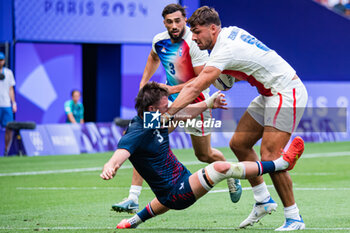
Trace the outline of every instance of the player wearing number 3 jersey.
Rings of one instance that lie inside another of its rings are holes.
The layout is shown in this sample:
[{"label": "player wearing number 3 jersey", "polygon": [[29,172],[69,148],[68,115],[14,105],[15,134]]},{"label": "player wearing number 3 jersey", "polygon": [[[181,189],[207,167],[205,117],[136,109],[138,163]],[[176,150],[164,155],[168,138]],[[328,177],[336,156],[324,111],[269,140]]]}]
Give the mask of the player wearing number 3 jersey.
[{"label": "player wearing number 3 jersey", "polygon": [[[181,210],[189,207],[221,181],[230,178],[249,178],[259,176],[263,174],[293,168],[304,149],[304,145],[303,140],[299,137],[295,138],[291,146],[286,153],[282,153],[283,156],[273,161],[264,161],[232,163],[223,161],[218,161],[211,164],[193,174],[177,159],[170,149],[168,133],[174,129],[168,128],[151,128],[145,127],[145,116],[149,114],[160,116],[160,113],[165,113],[168,108],[168,94],[167,89],[160,87],[158,83],[150,82],[145,85],[140,91],[136,99],[136,106],[138,114],[131,122],[125,134],[120,140],[118,144],[118,148],[114,153],[111,159],[106,163],[100,176],[103,179],[108,180],[113,178],[126,159],[130,160],[134,167],[142,176],[146,180],[156,197],[142,210],[132,217],[121,221],[117,226],[118,229],[136,228],[140,224],[151,218],[164,213],[171,209]],[[206,100],[195,104],[182,110],[173,120],[185,120],[196,116],[201,112],[208,108],[224,108],[226,104],[222,94],[216,93]]]},{"label": "player wearing number 3 jersey", "polygon": [[[221,73],[232,75],[237,79],[247,81],[252,85],[256,87],[260,95],[254,99],[242,117],[230,142],[230,147],[240,161],[256,161],[258,157],[253,149],[255,143],[261,138],[261,161],[273,160],[279,156],[280,148],[284,148],[290,139],[292,133],[296,128],[304,111],[308,97],[306,89],[293,68],[273,50],[243,29],[236,27],[221,28],[221,23],[218,13],[212,8],[205,6],[196,10],[188,21],[193,34],[192,38],[201,50],[211,50],[210,57],[203,70],[194,81],[188,84],[183,88],[165,116],[173,115],[180,109],[192,102],[201,91],[209,87]],[[281,227],[275,230],[282,231],[304,229],[305,225],[301,217],[293,195],[292,181],[287,171],[271,174],[271,178],[284,206],[285,222]],[[256,202],[250,215],[239,226],[244,227],[254,224],[267,214],[276,210],[277,204],[273,201],[262,177],[249,179]]]}]

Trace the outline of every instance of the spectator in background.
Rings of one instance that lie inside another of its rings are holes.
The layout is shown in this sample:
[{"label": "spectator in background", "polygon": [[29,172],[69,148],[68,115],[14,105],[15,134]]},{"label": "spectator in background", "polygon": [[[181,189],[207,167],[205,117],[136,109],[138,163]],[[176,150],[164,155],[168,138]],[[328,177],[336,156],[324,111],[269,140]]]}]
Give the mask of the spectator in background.
[{"label": "spectator in background", "polygon": [[339,3],[335,4],[332,9],[336,12],[340,14],[345,14],[345,11],[346,9],[342,2],[343,1],[339,1]]},{"label": "spectator in background", "polygon": [[[14,88],[13,87],[15,84],[14,76],[11,70],[5,67],[4,68],[5,62],[5,57],[4,53],[0,52],[0,124],[1,128],[5,128],[8,122],[14,121],[13,113],[17,112],[17,106],[15,100]],[[5,133],[5,151],[4,155],[7,156],[11,144],[12,138],[12,131],[6,128]]]},{"label": "spectator in background", "polygon": [[64,106],[65,108],[65,112],[67,116],[66,122],[69,123],[84,123],[84,108],[82,103],[80,102],[79,102],[81,95],[80,91],[78,90],[73,90],[71,93],[71,95],[72,99],[65,102]]},{"label": "spectator in background", "polygon": [[350,3],[346,3],[348,4],[345,4],[345,15],[348,17],[350,17]]}]

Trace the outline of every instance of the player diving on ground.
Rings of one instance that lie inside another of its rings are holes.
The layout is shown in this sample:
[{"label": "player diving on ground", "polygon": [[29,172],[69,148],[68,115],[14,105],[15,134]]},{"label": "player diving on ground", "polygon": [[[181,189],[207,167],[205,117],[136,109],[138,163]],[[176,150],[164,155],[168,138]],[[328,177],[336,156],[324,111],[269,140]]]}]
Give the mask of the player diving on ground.
[{"label": "player diving on ground", "polygon": [[[168,110],[168,91],[155,82],[151,82],[146,84],[139,92],[136,101],[135,107],[137,111],[138,115],[133,118],[125,134],[120,140],[118,144],[118,148],[114,153],[110,160],[106,163],[100,176],[102,179],[109,180],[115,176],[118,170],[128,158],[134,167],[146,181],[156,196],[145,208],[129,219],[123,219],[116,227],[120,229],[129,228],[135,228],[141,223],[151,218],[164,213],[171,209],[181,210],[189,207],[218,183],[223,180],[230,178],[246,179],[277,171],[294,169],[293,168],[304,149],[304,145],[303,140],[299,137],[295,138],[292,143],[287,152],[283,152],[281,157],[272,161],[241,162],[235,163],[220,161],[212,163],[193,174],[175,157],[169,146],[169,140],[168,133],[173,129],[163,128],[144,128],[144,123],[143,119],[144,113],[150,111],[164,113]],[[208,108],[225,108],[226,104],[223,94],[216,93],[203,102],[192,104],[181,110],[172,120],[185,120],[196,116]]]}]

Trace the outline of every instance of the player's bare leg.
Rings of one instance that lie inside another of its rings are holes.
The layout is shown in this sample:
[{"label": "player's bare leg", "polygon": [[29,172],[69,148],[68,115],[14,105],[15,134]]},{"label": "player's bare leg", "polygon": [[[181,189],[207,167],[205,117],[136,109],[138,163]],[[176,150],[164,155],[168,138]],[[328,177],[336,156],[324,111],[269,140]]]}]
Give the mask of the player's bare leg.
[{"label": "player's bare leg", "polygon": [[199,161],[210,163],[217,161],[226,161],[226,160],[222,152],[216,149],[211,147],[211,135],[201,136],[199,136],[191,135],[192,144],[195,154]]},{"label": "player's bare leg", "polygon": [[[265,126],[264,132],[262,140],[260,154],[261,152],[261,161],[267,161],[275,159],[279,157],[281,152],[281,148],[284,148],[290,139],[291,135],[290,133],[284,132],[277,129],[269,126]],[[275,174],[269,174],[273,182],[277,192],[285,208],[286,207],[296,204],[295,203],[292,186],[292,181],[287,171],[282,171]]]},{"label": "player's bare leg", "polygon": [[[284,208],[284,213],[286,220],[295,225],[294,227],[284,225],[276,230],[294,229],[296,230],[305,228],[305,225],[299,213],[299,210],[295,202],[293,190],[293,185],[291,177],[287,171],[281,171],[270,175],[273,182],[275,188],[283,204]],[[279,157],[280,152],[280,148],[284,148],[290,139],[291,135],[290,133],[281,131],[273,127],[265,126],[264,132],[261,145],[261,161],[267,161],[272,160]],[[290,148],[289,150],[294,149]]]},{"label": "player's bare leg", "polygon": [[[226,161],[226,160],[222,152],[216,149],[211,147],[211,135],[201,136],[199,136],[191,135],[192,143],[195,154],[199,161],[210,163],[217,161]],[[231,178],[227,179],[227,186],[228,184],[230,198],[232,202],[237,203],[240,199],[242,192],[242,188],[239,179],[238,179]]]},{"label": "player's bare leg", "polygon": [[[254,120],[246,110],[239,122],[235,133],[232,138],[230,142],[230,146],[232,150],[235,154],[239,161],[258,161],[259,157],[254,150],[253,147],[256,143],[263,135],[264,127]],[[254,198],[256,202],[253,207],[251,214],[240,225],[240,227],[245,227],[249,225],[252,225],[266,215],[277,209],[277,205],[272,199],[265,183],[262,176],[258,177],[255,177],[248,180],[250,183],[253,189]]]},{"label": "player's bare leg", "polygon": [[142,189],[143,179],[139,173],[137,172],[135,168],[134,167],[133,172],[132,181],[130,189],[128,198],[127,198],[120,202],[112,205],[112,209],[118,212],[122,212],[135,213],[137,212],[139,208],[138,199]]}]

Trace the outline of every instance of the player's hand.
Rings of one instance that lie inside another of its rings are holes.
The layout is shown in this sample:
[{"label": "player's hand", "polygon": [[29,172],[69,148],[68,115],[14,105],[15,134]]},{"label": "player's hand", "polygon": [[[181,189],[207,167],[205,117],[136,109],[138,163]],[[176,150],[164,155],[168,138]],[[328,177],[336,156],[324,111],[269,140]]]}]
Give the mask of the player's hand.
[{"label": "player's hand", "polygon": [[221,93],[219,93],[215,99],[213,103],[213,107],[211,108],[216,109],[214,108],[228,109],[228,108],[224,106],[227,106],[227,103],[225,98],[225,94]]},{"label": "player's hand", "polygon": [[162,83],[159,83],[159,84],[162,88],[166,88],[168,90],[169,94],[174,94],[174,92],[173,87]]},{"label": "player's hand", "polygon": [[120,166],[112,166],[112,165],[108,163],[107,162],[104,166],[102,173],[100,175],[101,178],[105,180],[108,180],[113,178],[116,174],[116,172],[119,167]]}]

